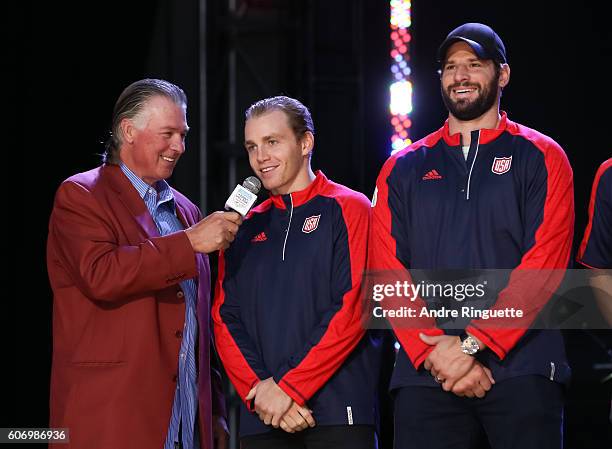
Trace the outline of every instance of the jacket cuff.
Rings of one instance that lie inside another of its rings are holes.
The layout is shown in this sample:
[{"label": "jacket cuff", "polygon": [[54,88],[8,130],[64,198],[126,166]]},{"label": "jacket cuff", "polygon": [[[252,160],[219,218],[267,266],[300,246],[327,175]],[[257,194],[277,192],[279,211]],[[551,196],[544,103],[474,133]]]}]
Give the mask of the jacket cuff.
[{"label": "jacket cuff", "polygon": [[[247,408],[250,412],[254,412],[255,410],[255,398],[254,398],[250,400],[243,399]],[[247,396],[248,394],[252,388],[260,382],[260,379],[255,379],[251,384],[248,393],[247,391]]]},{"label": "jacket cuff", "polygon": [[503,360],[507,354],[507,351],[495,341],[493,340],[492,336],[477,328],[473,326],[466,327],[466,332],[467,332],[480,340],[494,353],[495,353],[500,360]]},{"label": "jacket cuff", "polygon": [[160,252],[163,256],[166,264],[166,283],[170,285],[176,284],[186,279],[195,278],[198,273],[197,268],[196,255],[186,234],[185,231],[180,231],[160,237],[155,237],[150,240],[153,245],[157,246]]},{"label": "jacket cuff", "polygon": [[435,346],[429,345],[422,341],[419,337],[419,332],[429,336],[435,336],[445,334],[440,328],[430,328],[428,329],[415,329],[407,334],[402,334],[396,335],[406,353],[414,366],[415,370],[418,370],[430,354],[435,348]]},{"label": "jacket cuff", "polygon": [[277,383],[280,388],[295,401],[298,405],[302,406],[302,407],[306,405],[306,398],[292,385],[285,380],[281,378],[280,382]]}]

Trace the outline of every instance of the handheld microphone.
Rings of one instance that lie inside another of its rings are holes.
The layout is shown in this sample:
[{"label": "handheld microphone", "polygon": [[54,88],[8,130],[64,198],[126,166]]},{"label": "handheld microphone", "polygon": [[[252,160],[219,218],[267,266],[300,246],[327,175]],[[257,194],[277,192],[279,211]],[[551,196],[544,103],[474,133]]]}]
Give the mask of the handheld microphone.
[{"label": "handheld microphone", "polygon": [[242,185],[237,185],[234,190],[228,198],[225,204],[225,210],[232,210],[239,213],[244,218],[257,200],[257,195],[261,187],[261,182],[256,176],[249,176],[244,181]]}]

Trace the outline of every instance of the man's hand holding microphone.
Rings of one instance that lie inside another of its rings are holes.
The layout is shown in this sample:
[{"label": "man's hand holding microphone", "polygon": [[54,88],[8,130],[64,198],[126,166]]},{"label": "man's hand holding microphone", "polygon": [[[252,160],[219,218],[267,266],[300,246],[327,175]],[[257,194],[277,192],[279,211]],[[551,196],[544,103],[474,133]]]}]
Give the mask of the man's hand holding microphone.
[{"label": "man's hand holding microphone", "polygon": [[244,218],[256,201],[258,193],[261,187],[261,182],[255,176],[250,176],[244,181],[242,186],[238,185],[234,190],[226,202],[225,207],[226,211],[220,211],[214,212],[186,230],[185,232],[190,241],[194,251],[202,253],[211,253],[215,251],[227,249],[233,241]]}]

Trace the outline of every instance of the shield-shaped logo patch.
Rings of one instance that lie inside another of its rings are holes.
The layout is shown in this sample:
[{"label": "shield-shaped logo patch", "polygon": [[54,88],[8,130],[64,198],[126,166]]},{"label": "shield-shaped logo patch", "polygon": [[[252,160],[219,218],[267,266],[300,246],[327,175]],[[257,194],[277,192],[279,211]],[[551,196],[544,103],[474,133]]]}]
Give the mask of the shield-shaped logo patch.
[{"label": "shield-shaped logo patch", "polygon": [[310,233],[317,229],[319,223],[320,215],[320,214],[315,216],[311,216],[305,219],[302,229],[302,232],[306,233]]},{"label": "shield-shaped logo patch", "polygon": [[491,169],[494,174],[501,175],[509,171],[511,167],[512,160],[512,156],[508,157],[495,157]]}]

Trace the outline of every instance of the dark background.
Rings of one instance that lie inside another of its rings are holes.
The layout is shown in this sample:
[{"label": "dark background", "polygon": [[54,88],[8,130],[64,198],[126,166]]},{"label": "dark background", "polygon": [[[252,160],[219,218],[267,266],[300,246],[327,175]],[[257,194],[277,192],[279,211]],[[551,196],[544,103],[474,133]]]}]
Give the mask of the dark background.
[{"label": "dark background", "polygon": [[[3,241],[8,289],[2,296],[5,337],[3,370],[11,376],[4,383],[1,426],[42,427],[47,426],[51,336],[51,296],[45,268],[46,229],[55,190],[64,178],[97,165],[108,132],[113,104],[123,88],[135,80],[147,77],[165,78],[182,86],[189,97],[188,120],[192,129],[188,139],[188,149],[170,182],[209,211],[221,208],[233,184],[250,174],[242,146],[243,109],[258,99],[280,93],[299,98],[311,108],[317,132],[313,168],[322,168],[328,176],[370,196],[379,170],[389,152],[388,90],[390,77],[389,2],[381,0],[236,0],[235,12],[229,13],[227,0],[205,1],[205,14],[195,0],[176,2],[168,0],[107,0],[103,2],[45,2],[13,5],[4,18],[5,65],[4,116],[9,118],[9,130],[4,149],[5,235]],[[611,156],[608,109],[612,99],[609,61],[612,48],[612,28],[604,2],[534,1],[449,1],[413,0],[412,80],[415,87],[412,136],[414,141],[439,127],[447,114],[440,99],[435,51],[449,30],[468,20],[490,24],[506,43],[512,79],[502,98],[502,107],[512,119],[553,137],[566,151],[575,172],[576,246],[586,225],[588,199],[593,176],[600,163]],[[604,447],[609,390],[598,383],[602,375],[591,368],[594,363],[610,360],[602,343],[610,334],[577,331],[568,335],[568,347],[576,375],[568,393],[568,447]],[[207,148],[205,197],[200,194],[200,147]],[[199,89],[200,76],[206,76],[206,91]]]}]

